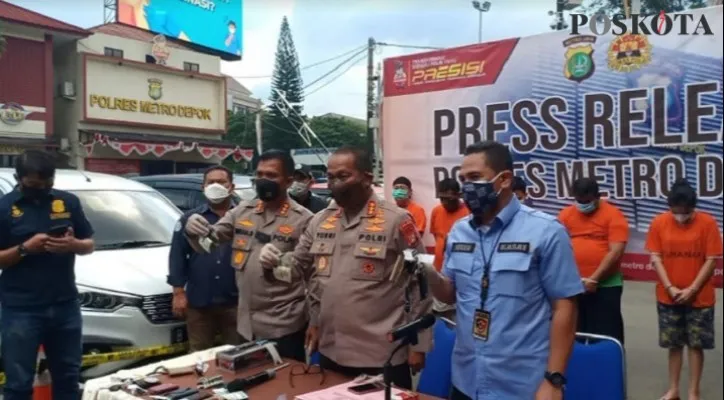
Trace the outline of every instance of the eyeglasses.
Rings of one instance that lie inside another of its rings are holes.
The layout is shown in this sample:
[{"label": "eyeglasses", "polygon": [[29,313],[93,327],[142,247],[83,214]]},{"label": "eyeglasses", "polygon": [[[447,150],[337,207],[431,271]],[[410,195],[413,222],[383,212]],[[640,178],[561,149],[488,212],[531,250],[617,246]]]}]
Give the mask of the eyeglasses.
[{"label": "eyeglasses", "polygon": [[325,375],[324,371],[320,365],[315,365],[297,364],[292,366],[289,375],[289,384],[291,388],[295,388],[293,381],[295,376],[312,375],[321,375],[319,386],[323,385],[325,381]]}]

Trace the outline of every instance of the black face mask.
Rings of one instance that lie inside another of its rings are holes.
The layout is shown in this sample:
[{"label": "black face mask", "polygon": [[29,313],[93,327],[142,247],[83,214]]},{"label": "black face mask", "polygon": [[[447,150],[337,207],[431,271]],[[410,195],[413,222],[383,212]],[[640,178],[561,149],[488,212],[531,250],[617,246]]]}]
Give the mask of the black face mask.
[{"label": "black face mask", "polygon": [[255,188],[259,199],[265,202],[272,201],[278,198],[281,193],[281,188],[280,184],[274,181],[266,179],[255,179]]},{"label": "black face mask", "polygon": [[339,206],[344,207],[363,195],[364,191],[364,187],[361,182],[352,182],[343,184],[329,185],[329,188],[331,192],[331,196]]},{"label": "black face mask", "polygon": [[458,210],[460,206],[460,202],[459,199],[444,199],[446,200],[441,200],[441,203],[445,210],[449,212],[454,212]]},{"label": "black face mask", "polygon": [[48,197],[50,194],[51,188],[46,188],[24,187],[21,183],[20,190],[24,197],[26,197],[29,199],[36,200]]}]

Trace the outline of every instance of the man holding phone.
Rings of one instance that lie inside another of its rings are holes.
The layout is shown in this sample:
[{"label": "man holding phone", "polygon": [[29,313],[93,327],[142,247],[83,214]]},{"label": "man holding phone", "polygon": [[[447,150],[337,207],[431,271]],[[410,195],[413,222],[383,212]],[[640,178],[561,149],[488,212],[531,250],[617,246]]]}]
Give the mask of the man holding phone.
[{"label": "man holding phone", "polygon": [[55,170],[55,158],[47,152],[29,150],[19,157],[16,164],[16,178],[18,185],[13,191],[0,198],[0,259],[0,300],[2,335],[2,359],[7,381],[4,387],[5,400],[31,399],[32,395],[38,347],[44,345],[50,372],[53,377],[52,397],[57,400],[76,400],[79,396],[79,385],[82,350],[82,322],[74,272],[75,254],[90,254],[94,249],[93,230],[85,216],[78,197],[70,193],[53,189]]}]

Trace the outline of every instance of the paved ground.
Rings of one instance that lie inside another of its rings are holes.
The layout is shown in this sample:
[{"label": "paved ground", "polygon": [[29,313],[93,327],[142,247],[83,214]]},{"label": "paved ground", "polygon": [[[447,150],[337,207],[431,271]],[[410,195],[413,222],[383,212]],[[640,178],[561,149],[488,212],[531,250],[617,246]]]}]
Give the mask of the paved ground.
[{"label": "paved ground", "polygon": [[[624,318],[626,329],[626,340],[629,400],[655,400],[667,390],[667,367],[666,352],[658,347],[657,340],[657,319],[654,298],[654,285],[651,283],[625,282],[623,301]],[[702,399],[707,400],[724,399],[724,391],[722,387],[722,376],[724,359],[722,349],[723,345],[722,322],[722,291],[717,289],[716,322],[716,349],[706,353],[704,376],[702,382]],[[685,363],[685,367],[682,373],[682,400],[686,400],[686,396],[688,371]]]}]

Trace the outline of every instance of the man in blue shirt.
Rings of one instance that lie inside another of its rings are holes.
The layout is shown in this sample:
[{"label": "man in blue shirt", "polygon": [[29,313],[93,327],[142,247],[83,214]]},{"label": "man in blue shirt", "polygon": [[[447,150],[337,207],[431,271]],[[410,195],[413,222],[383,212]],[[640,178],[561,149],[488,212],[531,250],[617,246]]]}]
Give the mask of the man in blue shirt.
[{"label": "man in blue shirt", "polygon": [[455,223],[448,237],[442,273],[437,273],[432,266],[427,266],[430,285],[435,297],[448,304],[456,303],[456,341],[452,357],[452,379],[454,388],[451,400],[482,399],[519,399],[560,400],[565,382],[564,372],[574,343],[577,311],[574,297],[583,292],[567,232],[553,217],[522,205],[512,192],[514,178],[512,157],[505,145],[492,141],[471,144],[466,150],[460,172],[463,183],[463,197],[472,214]]},{"label": "man in blue shirt", "polygon": [[58,400],[77,400],[79,396],[79,385],[82,350],[82,322],[74,272],[75,254],[90,254],[94,250],[93,230],[84,213],[79,198],[70,193],[52,189],[55,175],[55,160],[50,154],[40,151],[27,151],[18,158],[16,166],[17,188],[0,199],[0,294],[2,345],[2,361],[7,380],[4,389],[4,399],[9,400],[29,400],[32,395],[38,348],[44,346],[49,370],[53,378],[52,397]]},{"label": "man in blue shirt", "polygon": [[169,269],[168,282],[173,288],[173,312],[177,317],[186,319],[191,351],[205,350],[214,346],[216,336],[220,335],[224,344],[236,344],[239,340],[236,327],[236,319],[238,296],[234,270],[231,266],[231,245],[227,243],[221,244],[208,253],[199,253],[193,250],[186,238],[183,229],[190,215],[198,214],[204,217],[210,224],[214,224],[235,206],[231,197],[234,188],[232,171],[222,166],[214,166],[205,171],[203,186],[208,203],[185,213],[177,223],[173,236],[169,258]]}]

